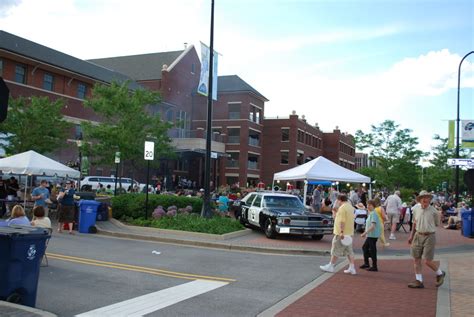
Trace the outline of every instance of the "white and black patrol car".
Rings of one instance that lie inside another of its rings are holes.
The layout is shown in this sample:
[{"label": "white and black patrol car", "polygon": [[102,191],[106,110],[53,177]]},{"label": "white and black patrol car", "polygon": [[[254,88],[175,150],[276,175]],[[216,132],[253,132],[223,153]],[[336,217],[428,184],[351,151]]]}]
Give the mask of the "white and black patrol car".
[{"label": "white and black patrol car", "polygon": [[255,192],[247,195],[241,202],[241,206],[240,222],[245,225],[261,228],[265,233],[268,238],[276,238],[277,234],[284,235],[307,235],[316,240],[321,240],[325,234],[332,234],[333,230],[333,221],[331,217],[317,213],[313,213],[307,210],[299,198],[293,195],[273,192]]}]

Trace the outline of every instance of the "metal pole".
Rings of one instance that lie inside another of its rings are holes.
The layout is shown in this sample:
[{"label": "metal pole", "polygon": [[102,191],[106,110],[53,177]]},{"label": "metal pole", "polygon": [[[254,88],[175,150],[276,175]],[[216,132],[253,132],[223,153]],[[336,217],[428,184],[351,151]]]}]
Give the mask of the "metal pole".
[{"label": "metal pole", "polygon": [[[460,129],[460,78],[461,66],[465,58],[467,58],[469,55],[474,53],[474,51],[471,51],[463,57],[459,65],[458,70],[458,79],[457,100],[457,125],[456,152],[456,158],[460,158],[459,157]],[[460,166],[456,165],[455,180],[455,195],[456,207],[459,202],[459,167]]]},{"label": "metal pole", "polygon": [[203,217],[210,218],[212,214],[211,210],[210,201],[210,174],[211,152],[212,120],[212,107],[213,99],[212,101],[213,84],[213,44],[214,22],[214,0],[212,0],[211,7],[211,18],[210,41],[210,50],[209,67],[208,90],[207,122],[206,145],[205,165],[204,182],[204,188],[205,192],[204,194]]},{"label": "metal pole", "polygon": [[147,175],[146,188],[146,192],[145,209],[145,219],[147,219],[148,211],[148,203],[149,185],[149,176],[150,164],[150,160],[148,160],[147,163]]},{"label": "metal pole", "polygon": [[115,183],[114,196],[117,196],[117,185],[118,169],[119,163],[116,163],[115,179]]}]

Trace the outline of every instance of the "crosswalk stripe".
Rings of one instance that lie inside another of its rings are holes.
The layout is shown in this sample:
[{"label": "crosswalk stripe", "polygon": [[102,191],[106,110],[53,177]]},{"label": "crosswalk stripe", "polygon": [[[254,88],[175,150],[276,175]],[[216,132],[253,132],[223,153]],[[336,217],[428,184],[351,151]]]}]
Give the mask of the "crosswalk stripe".
[{"label": "crosswalk stripe", "polygon": [[229,283],[215,281],[203,280],[197,280],[183,284],[141,296],[121,302],[76,315],[76,317],[87,317],[106,316],[123,317],[127,316],[134,317],[143,316],[185,300],[208,292],[228,284]]}]

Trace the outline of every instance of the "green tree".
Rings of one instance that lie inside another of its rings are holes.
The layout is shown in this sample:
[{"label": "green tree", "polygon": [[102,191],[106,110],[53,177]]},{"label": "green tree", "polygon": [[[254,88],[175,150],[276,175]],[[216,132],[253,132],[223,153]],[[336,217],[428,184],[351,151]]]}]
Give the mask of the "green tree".
[{"label": "green tree", "polygon": [[411,129],[399,129],[399,125],[391,120],[386,120],[378,126],[371,125],[371,132],[365,133],[360,130],[356,131],[355,138],[356,146],[358,150],[367,150],[376,163],[373,173],[377,174],[377,185],[389,188],[389,189],[402,187],[419,188],[420,186],[419,174],[417,164],[420,158],[424,153],[417,149],[418,138],[411,136]]},{"label": "green tree", "polygon": [[27,98],[20,97],[15,99],[11,98],[9,102],[9,107],[7,119],[0,126],[0,138],[3,147],[7,155],[17,154],[29,150],[33,150],[41,154],[49,153],[61,148],[66,144],[67,137],[72,127],[71,123],[65,121],[61,113],[64,103],[62,99],[52,101],[46,97],[35,97]]},{"label": "green tree", "polygon": [[155,157],[169,157],[172,153],[171,141],[167,134],[167,130],[172,126],[168,123],[163,122],[158,114],[153,114],[153,110],[161,100],[158,93],[143,89],[130,91],[127,82],[123,83],[114,82],[109,86],[98,84],[94,87],[91,98],[85,101],[85,106],[93,109],[101,118],[100,124],[85,122],[81,124],[83,132],[83,150],[86,155],[90,155],[93,161],[98,164],[113,165],[115,152],[120,152],[122,162],[128,163],[136,169],[144,163],[144,140],[150,140],[155,142]]},{"label": "green tree", "polygon": [[[432,139],[440,143],[437,145],[432,147],[432,157],[430,160],[431,166],[424,169],[423,185],[430,190],[435,190],[441,187],[443,182],[447,182],[447,186],[452,189],[454,188],[455,178],[454,168],[447,165],[447,160],[450,158],[455,158],[455,149],[450,149],[448,146],[448,138],[442,138],[438,135],[435,135]],[[468,151],[461,149],[459,157],[468,157]],[[462,187],[463,172],[461,169],[460,174],[460,183]]]}]

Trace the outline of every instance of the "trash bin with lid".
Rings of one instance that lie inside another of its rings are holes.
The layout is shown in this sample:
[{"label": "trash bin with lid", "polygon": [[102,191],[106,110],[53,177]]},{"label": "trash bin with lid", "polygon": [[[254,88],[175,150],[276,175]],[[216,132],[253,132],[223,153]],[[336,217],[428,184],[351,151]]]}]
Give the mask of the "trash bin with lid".
[{"label": "trash bin with lid", "polygon": [[474,211],[472,208],[468,210],[464,209],[461,210],[462,227],[461,229],[462,231],[462,235],[466,237],[474,238]]},{"label": "trash bin with lid", "polygon": [[96,220],[98,208],[101,203],[93,200],[79,200],[79,233],[88,233],[92,232],[91,227],[95,227]]},{"label": "trash bin with lid", "polygon": [[101,202],[99,207],[98,209],[96,221],[106,221],[108,220],[108,216],[109,210],[108,212],[109,207],[109,203],[107,202]]},{"label": "trash bin with lid", "polygon": [[40,267],[46,248],[46,241],[50,238],[50,234],[47,229],[35,227],[14,226],[0,228],[0,300],[3,300],[28,306],[35,307]]}]

